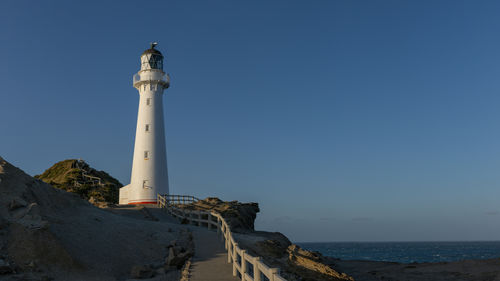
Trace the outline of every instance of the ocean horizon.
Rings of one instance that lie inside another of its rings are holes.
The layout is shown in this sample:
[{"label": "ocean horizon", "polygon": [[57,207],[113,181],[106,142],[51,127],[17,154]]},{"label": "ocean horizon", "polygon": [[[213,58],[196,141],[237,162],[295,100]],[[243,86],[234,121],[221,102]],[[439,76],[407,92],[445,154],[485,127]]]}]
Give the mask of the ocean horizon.
[{"label": "ocean horizon", "polygon": [[500,258],[500,241],[409,241],[405,242],[397,241],[392,242],[302,242],[294,243],[307,250],[319,252],[325,256],[347,260],[358,260],[377,261],[407,263],[442,262],[450,262],[464,260],[479,260],[496,258]]}]

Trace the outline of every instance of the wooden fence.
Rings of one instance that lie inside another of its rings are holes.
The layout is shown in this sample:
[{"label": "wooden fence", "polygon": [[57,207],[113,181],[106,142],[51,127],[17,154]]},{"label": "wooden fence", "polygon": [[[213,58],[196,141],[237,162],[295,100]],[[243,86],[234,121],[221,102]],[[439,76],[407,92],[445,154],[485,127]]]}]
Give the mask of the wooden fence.
[{"label": "wooden fence", "polygon": [[167,194],[169,195],[158,195],[157,198],[158,205],[163,208],[166,208],[170,206],[174,206],[178,204],[188,204],[197,202],[199,199],[193,196],[187,195],[173,195]]},{"label": "wooden fence", "polygon": [[199,200],[193,196],[179,195],[162,195],[158,194],[158,204],[160,208],[164,208],[173,216],[183,220],[187,220],[189,224],[205,227],[209,229],[217,229],[217,232],[222,234],[225,244],[225,248],[228,254],[227,259],[228,263],[233,263],[233,276],[237,276],[243,281],[288,281],[280,276],[280,272],[279,268],[271,268],[264,264],[261,257],[256,257],[248,254],[246,250],[240,248],[234,239],[229,226],[222,216],[218,213],[214,211],[188,210],[183,208],[179,208],[174,205],[179,204],[183,204],[181,198],[186,200],[190,197],[194,203]]}]

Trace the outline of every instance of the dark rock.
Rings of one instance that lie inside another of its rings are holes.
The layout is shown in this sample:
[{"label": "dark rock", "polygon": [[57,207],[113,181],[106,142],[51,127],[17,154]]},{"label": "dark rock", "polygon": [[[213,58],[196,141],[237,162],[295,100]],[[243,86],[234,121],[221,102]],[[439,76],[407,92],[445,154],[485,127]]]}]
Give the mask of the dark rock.
[{"label": "dark rock", "polygon": [[9,210],[12,210],[10,211],[20,208],[25,207],[29,204],[26,201],[20,198],[14,198],[9,204]]},{"label": "dark rock", "polygon": [[163,268],[164,264],[163,262],[154,262],[156,263],[151,263],[150,266],[152,269],[156,269]]},{"label": "dark rock", "polygon": [[9,259],[25,269],[29,269],[25,265],[31,261],[36,261],[37,266],[45,267],[49,265],[57,264],[60,268],[65,269],[74,268],[76,264],[72,257],[53,233],[46,229],[34,229],[18,222],[10,224],[9,229],[9,243],[7,248]]},{"label": "dark rock", "polygon": [[159,219],[154,216],[149,209],[143,206],[141,206],[139,207],[141,212],[144,216],[144,218],[154,221],[158,221]]},{"label": "dark rock", "polygon": [[13,275],[9,275],[8,281],[50,281],[55,280],[51,277],[46,275],[45,274],[41,275],[37,273],[27,272],[23,273]]},{"label": "dark rock", "polygon": [[37,266],[35,262],[33,261],[29,261],[31,262],[27,263],[26,268],[28,268],[32,271],[35,271],[37,268]]},{"label": "dark rock", "polygon": [[150,266],[148,265],[135,265],[137,266],[133,266],[131,272],[131,277],[137,279],[144,279],[151,278],[154,276],[154,272]]},{"label": "dark rock", "polygon": [[164,266],[165,271],[167,272],[172,271],[176,271],[177,269],[177,267],[173,266]]},{"label": "dark rock", "polygon": [[269,239],[262,241],[255,242],[255,246],[257,246],[260,252],[264,253],[267,256],[274,258],[279,258],[287,253],[287,249],[291,244],[287,237],[280,233],[272,233]]},{"label": "dark rock", "polygon": [[2,259],[0,259],[0,274],[9,274],[13,272],[13,270],[9,263],[6,261]]},{"label": "dark rock", "polygon": [[175,255],[179,255],[181,252],[185,252],[185,249],[179,246],[175,246],[170,248],[173,249],[173,250],[175,254]]},{"label": "dark rock", "polygon": [[5,229],[8,224],[8,222],[4,218],[0,216],[0,230]]},{"label": "dark rock", "polygon": [[168,271],[165,276],[165,280],[179,280],[181,275],[180,272],[181,271],[175,270],[171,271]]},{"label": "dark rock", "polygon": [[163,267],[156,269],[156,274],[162,275],[166,273],[167,272],[165,268]]},{"label": "dark rock", "polygon": [[167,266],[169,265],[171,260],[175,257],[175,252],[173,248],[173,247],[170,246],[169,248],[169,252],[168,255],[165,260],[165,265]]},{"label": "dark rock", "polygon": [[166,267],[168,267],[172,266],[178,269],[181,269],[182,267],[189,258],[193,256],[193,252],[191,251],[178,252],[177,254],[175,251],[173,246],[169,250],[169,255],[166,259]]},{"label": "dark rock", "polygon": [[40,206],[36,203],[31,203],[28,207],[24,209],[15,216],[16,220],[16,222],[25,226],[26,227],[33,229],[44,229],[48,228],[49,224],[48,221],[43,220],[40,214]]}]

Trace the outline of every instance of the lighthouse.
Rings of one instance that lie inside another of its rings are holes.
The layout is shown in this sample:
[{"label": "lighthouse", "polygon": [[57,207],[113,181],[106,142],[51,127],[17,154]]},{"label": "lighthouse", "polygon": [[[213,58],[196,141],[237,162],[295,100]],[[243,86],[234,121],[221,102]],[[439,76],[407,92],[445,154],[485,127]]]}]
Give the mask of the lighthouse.
[{"label": "lighthouse", "polygon": [[151,47],[143,52],[141,56],[141,68],[139,72],[133,76],[133,86],[139,91],[139,104],[133,160],[130,184],[120,188],[119,197],[119,204],[156,204],[158,193],[163,194],[169,194],[165,139],[163,104],[163,91],[169,87],[170,79],[168,75],[163,70],[163,54],[155,48],[158,43],[151,43]]}]

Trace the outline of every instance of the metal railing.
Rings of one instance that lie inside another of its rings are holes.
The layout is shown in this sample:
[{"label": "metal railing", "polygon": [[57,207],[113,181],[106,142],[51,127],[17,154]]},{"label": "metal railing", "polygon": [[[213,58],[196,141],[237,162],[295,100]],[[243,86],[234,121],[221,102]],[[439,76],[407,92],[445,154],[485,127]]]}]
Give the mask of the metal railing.
[{"label": "metal railing", "polygon": [[162,77],[155,77],[155,75],[150,73],[141,75],[138,73],[133,75],[133,85],[135,86],[137,83],[142,82],[158,82],[167,85],[171,84],[170,83],[170,78],[169,74],[164,74],[160,76]]},{"label": "metal railing", "polygon": [[[288,281],[280,276],[280,272],[279,268],[270,268],[262,262],[262,258],[253,256],[247,253],[247,250],[241,249],[235,240],[229,226],[223,217],[218,213],[214,211],[190,210],[176,207],[175,204],[169,204],[169,202],[183,202],[176,199],[178,201],[169,201],[169,198],[179,198],[186,197],[198,201],[196,197],[184,195],[162,195],[158,194],[158,204],[160,208],[164,208],[173,216],[182,220],[187,220],[189,224],[206,227],[209,229],[216,228],[218,234],[221,233],[225,243],[225,248],[227,251],[227,259],[228,263],[233,263],[233,276],[237,276],[243,281]],[[175,203],[178,204],[185,204],[183,203]]]}]

